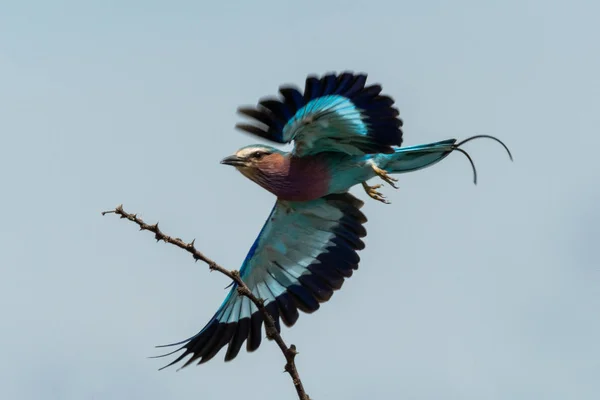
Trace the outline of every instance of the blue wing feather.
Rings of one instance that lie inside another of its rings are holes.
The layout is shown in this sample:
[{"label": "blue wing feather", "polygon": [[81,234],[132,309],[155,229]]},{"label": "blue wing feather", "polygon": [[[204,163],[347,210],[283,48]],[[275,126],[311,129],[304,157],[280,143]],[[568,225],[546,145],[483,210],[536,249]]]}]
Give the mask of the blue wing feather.
[{"label": "blue wing feather", "polygon": [[[280,320],[287,326],[293,326],[299,317],[299,311],[310,313],[319,309],[321,303],[328,301],[336,290],[341,288],[345,278],[350,277],[358,267],[359,258],[357,252],[365,247],[362,238],[367,235],[364,225],[366,218],[360,209],[364,203],[347,193],[330,195],[313,201],[300,203],[277,201],[255,242],[250,249],[240,270],[240,275],[253,294],[265,301],[265,306],[273,317],[280,331]],[[235,359],[245,341],[249,352],[260,347],[263,318],[257,307],[246,298],[237,294],[237,285],[233,284],[226,298],[214,315],[199,333],[187,340],[176,344],[183,345],[177,350],[186,350],[163,369],[178,362],[191,355],[182,368],[198,360],[200,364],[212,359],[223,347],[228,346],[225,361]]]},{"label": "blue wing feather", "polygon": [[304,105],[303,97],[301,93],[295,88],[291,87],[281,87],[280,92],[285,100],[286,106],[290,109],[293,114]]},{"label": "blue wing feather", "polygon": [[392,98],[381,94],[382,89],[380,85],[366,85],[367,75],[344,72],[340,74],[327,74],[320,78],[311,75],[306,78],[303,95],[297,88],[286,85],[279,88],[282,99],[268,98],[261,100],[256,107],[242,107],[238,109],[239,113],[254,120],[249,123],[237,124],[236,128],[278,143],[288,143],[294,140],[296,145],[294,152],[300,155],[328,151],[337,151],[353,154],[382,153],[393,153],[392,146],[402,146],[402,120]]},{"label": "blue wing feather", "polygon": [[337,79],[338,83],[337,87],[334,92],[334,94],[339,94],[347,90],[348,86],[351,84],[355,76],[351,73],[347,72],[344,72],[339,75]]}]

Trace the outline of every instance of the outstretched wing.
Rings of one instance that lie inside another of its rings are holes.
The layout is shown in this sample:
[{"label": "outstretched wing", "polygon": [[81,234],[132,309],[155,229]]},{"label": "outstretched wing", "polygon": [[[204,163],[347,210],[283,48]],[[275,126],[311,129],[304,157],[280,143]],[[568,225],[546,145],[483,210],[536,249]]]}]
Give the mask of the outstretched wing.
[{"label": "outstretched wing", "polygon": [[[332,195],[308,202],[290,202],[278,200],[255,242],[249,252],[240,270],[241,277],[255,295],[265,301],[265,306],[276,322],[277,329],[280,330],[280,319],[288,326],[294,325],[299,316],[298,310],[311,313],[317,310],[322,302],[328,301],[335,290],[340,289],[344,281],[358,268],[359,258],[357,251],[365,248],[361,238],[367,235],[363,224],[367,221],[360,209],[364,203],[347,193]],[[246,297],[238,294],[237,285],[234,284],[222,305],[208,323],[199,333],[187,340],[166,346],[184,345],[172,353],[185,349],[179,357],[163,368],[173,365],[187,356],[192,355],[182,368],[199,359],[198,365],[214,357],[224,346],[229,345],[224,360],[229,361],[236,357],[242,345],[247,340],[247,351],[255,351],[261,343],[263,317],[255,305]]]},{"label": "outstretched wing", "polygon": [[380,94],[382,89],[380,85],[365,85],[368,75],[345,72],[340,74],[327,74],[320,78],[309,76],[306,80],[304,94],[292,86],[281,86],[279,90],[282,97],[261,99],[256,107],[243,107],[238,109],[239,113],[253,119],[252,124],[236,124],[237,128],[275,142],[282,143],[295,142],[294,153],[300,156],[328,151],[347,153],[353,155],[360,155],[370,153],[393,153],[392,146],[400,146],[402,142],[402,120],[398,118],[399,112],[394,106],[394,101],[391,97]]}]

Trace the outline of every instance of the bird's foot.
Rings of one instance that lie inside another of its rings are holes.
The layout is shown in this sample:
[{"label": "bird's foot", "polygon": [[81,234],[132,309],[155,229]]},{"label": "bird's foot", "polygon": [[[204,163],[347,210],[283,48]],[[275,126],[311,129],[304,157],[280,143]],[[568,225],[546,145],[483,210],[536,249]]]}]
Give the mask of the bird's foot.
[{"label": "bird's foot", "polygon": [[379,184],[373,186],[369,186],[366,182],[362,182],[362,185],[366,193],[372,198],[385,204],[389,204],[391,203],[387,200],[386,200],[384,195],[375,189],[377,189],[383,186]]},{"label": "bird's foot", "polygon": [[379,177],[387,183],[391,185],[393,188],[398,189],[398,186],[394,185],[396,184],[394,183],[398,181],[398,179],[392,177],[384,170],[380,168],[374,164],[371,164],[372,168],[377,176]]}]

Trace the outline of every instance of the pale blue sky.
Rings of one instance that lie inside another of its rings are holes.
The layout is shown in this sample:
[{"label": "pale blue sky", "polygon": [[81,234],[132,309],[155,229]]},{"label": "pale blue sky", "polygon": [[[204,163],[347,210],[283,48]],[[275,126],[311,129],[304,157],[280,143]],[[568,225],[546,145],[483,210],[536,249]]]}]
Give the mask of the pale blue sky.
[{"label": "pale blue sky", "polygon": [[258,1],[252,2],[134,1],[9,1],[0,4],[0,175],[2,183],[0,237],[0,298],[1,328],[0,399],[234,399],[238,398],[293,399],[295,395],[278,349],[270,342],[225,364],[224,352],[204,366],[156,371],[167,361],[144,358],[159,353],[153,346],[184,339],[201,329],[225,296],[228,281],[172,246],[154,243],[151,235],[113,217],[101,217],[99,212],[121,204],[152,222],[159,219],[165,232],[195,240],[201,250],[228,268],[238,268],[272,206],[274,197],[218,161],[239,147],[257,141],[234,130],[236,107],[275,93],[280,83],[302,83],[307,74],[347,69],[366,72],[396,99],[405,123],[405,143],[409,145],[485,133],[500,137],[513,149],[514,164],[494,142],[476,141],[467,146],[478,167],[480,184],[473,187],[468,162],[458,153],[427,170],[402,176],[399,191],[384,188],[393,205],[372,202],[360,189],[353,191],[366,202],[368,236],[359,271],[316,314],[303,316],[283,337],[299,347],[298,365],[307,389],[314,399],[596,399],[600,397],[600,210],[600,132],[600,31],[598,2],[588,1],[367,1]]}]

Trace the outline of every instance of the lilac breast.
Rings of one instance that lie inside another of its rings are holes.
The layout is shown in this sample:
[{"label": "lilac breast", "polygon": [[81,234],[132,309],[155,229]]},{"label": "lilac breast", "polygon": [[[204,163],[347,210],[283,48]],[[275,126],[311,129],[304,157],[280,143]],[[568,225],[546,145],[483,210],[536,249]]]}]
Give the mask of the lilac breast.
[{"label": "lilac breast", "polygon": [[278,162],[270,165],[270,167],[263,170],[264,174],[264,182],[263,186],[274,194],[280,199],[290,201],[307,201],[319,198],[327,194],[330,178],[329,170],[327,164],[323,158],[319,156],[301,157],[286,157]]}]

